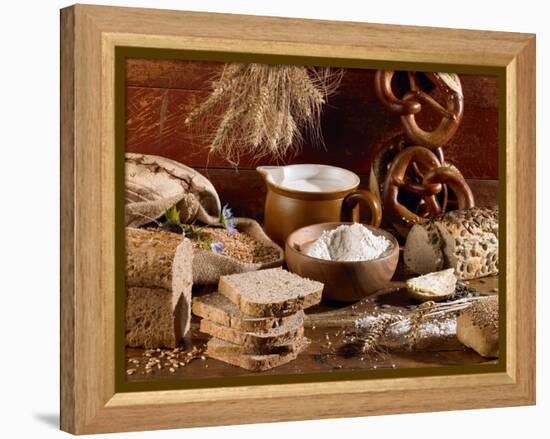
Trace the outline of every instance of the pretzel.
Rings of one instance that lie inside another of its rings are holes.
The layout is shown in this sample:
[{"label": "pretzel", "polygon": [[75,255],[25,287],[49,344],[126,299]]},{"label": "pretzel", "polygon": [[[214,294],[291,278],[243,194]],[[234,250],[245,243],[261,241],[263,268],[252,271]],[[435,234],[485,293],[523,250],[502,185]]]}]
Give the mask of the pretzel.
[{"label": "pretzel", "polygon": [[442,212],[435,195],[442,190],[441,184],[437,183],[433,184],[423,182],[419,185],[406,177],[412,163],[416,163],[419,166],[427,170],[441,167],[441,163],[433,152],[426,148],[419,146],[412,146],[404,149],[394,158],[386,175],[382,189],[382,197],[383,211],[386,218],[396,228],[399,233],[403,235],[412,225],[420,220],[418,216],[401,203],[398,197],[401,189],[420,195],[424,201],[430,215],[435,216]]},{"label": "pretzel", "polygon": [[[446,165],[438,168],[433,169],[426,173],[423,180],[423,185],[431,185],[437,183],[442,183],[450,188],[456,196],[456,208],[460,210],[471,208],[475,206],[474,196],[468,184],[458,169],[453,166]],[[447,199],[445,201],[444,211],[447,207]]]},{"label": "pretzel", "polygon": [[[387,70],[378,70],[375,75],[375,90],[382,104],[389,110],[399,115],[409,140],[414,144],[419,144],[434,149],[446,144],[455,134],[463,117],[464,101],[461,84],[458,75],[446,73],[425,73],[429,80],[443,93],[445,101],[444,107],[427,93],[422,90],[418,82],[415,72],[408,72],[410,90],[400,99],[395,96],[390,85],[395,71]],[[420,113],[424,104],[431,107],[443,117],[437,127],[431,131],[422,130],[416,121],[416,115]]]},{"label": "pretzel", "polygon": [[[385,217],[402,236],[406,236],[411,226],[425,218],[439,215],[448,209],[448,197],[447,186],[451,189],[457,198],[456,203],[458,209],[466,209],[474,206],[474,200],[473,195],[468,185],[458,170],[452,166],[443,164],[432,151],[421,146],[412,146],[402,150],[393,160],[387,173],[382,189],[382,200]],[[414,211],[404,205],[399,196],[402,190],[420,197],[420,201],[416,200]],[[442,204],[437,196],[441,194],[443,199]]]}]

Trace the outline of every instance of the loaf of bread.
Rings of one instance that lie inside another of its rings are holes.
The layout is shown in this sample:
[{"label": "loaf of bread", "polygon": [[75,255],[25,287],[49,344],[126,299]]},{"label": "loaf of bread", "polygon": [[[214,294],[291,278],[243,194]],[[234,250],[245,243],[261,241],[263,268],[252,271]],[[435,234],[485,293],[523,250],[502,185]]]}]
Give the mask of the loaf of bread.
[{"label": "loaf of bread", "polygon": [[128,228],[126,246],[126,342],[128,346],[153,348],[154,347],[175,347],[188,330],[190,325],[193,251],[191,242],[178,234],[159,231]]},{"label": "loaf of bread", "polygon": [[319,282],[303,278],[280,268],[273,268],[259,271],[223,276],[219,280],[218,291],[236,304],[243,313],[253,316],[266,317],[288,315],[317,304],[320,302],[324,285]]},{"label": "loaf of bread", "polygon": [[404,249],[404,261],[406,266],[415,273],[424,274],[440,270],[444,268],[453,268],[458,279],[472,279],[498,273],[498,210],[483,208],[474,208],[470,209],[450,211],[441,216],[414,225],[409,232]]},{"label": "loaf of bread", "polygon": [[457,326],[456,330],[458,340],[466,346],[474,350],[480,355],[484,357],[498,357],[499,353],[499,315],[498,296],[493,296],[478,300],[461,313],[457,319]]},{"label": "loaf of bread", "polygon": [[298,355],[306,349],[310,342],[306,337],[302,337],[296,350],[279,354],[231,353],[224,349],[217,349],[218,341],[208,345],[206,353],[210,357],[251,371],[264,371],[290,362],[296,359]]},{"label": "loaf of bread", "polygon": [[294,316],[282,316],[260,317],[250,316],[241,312],[237,305],[218,292],[208,294],[193,298],[192,307],[192,311],[195,315],[221,325],[238,330],[248,332],[267,332],[282,325],[289,322]]}]

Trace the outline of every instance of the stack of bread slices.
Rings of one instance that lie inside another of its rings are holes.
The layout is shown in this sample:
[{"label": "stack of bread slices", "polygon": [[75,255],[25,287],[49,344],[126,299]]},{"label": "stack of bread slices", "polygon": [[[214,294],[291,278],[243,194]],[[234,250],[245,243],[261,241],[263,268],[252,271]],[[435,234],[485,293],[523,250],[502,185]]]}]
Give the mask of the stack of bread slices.
[{"label": "stack of bread slices", "polygon": [[298,354],[304,351],[310,342],[304,335],[304,309],[320,303],[323,287],[322,283],[306,279],[280,268],[269,269],[220,277],[217,292],[193,298],[192,312],[201,318],[200,331],[213,337],[208,341],[206,354],[212,358],[253,371],[264,371],[295,360]]}]

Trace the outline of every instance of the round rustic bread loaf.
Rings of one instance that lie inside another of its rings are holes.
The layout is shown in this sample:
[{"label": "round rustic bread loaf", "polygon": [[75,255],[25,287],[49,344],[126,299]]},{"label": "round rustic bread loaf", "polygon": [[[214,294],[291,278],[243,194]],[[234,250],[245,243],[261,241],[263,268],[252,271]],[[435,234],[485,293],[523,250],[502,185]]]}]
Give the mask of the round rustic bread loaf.
[{"label": "round rustic bread loaf", "polygon": [[480,355],[484,357],[498,357],[499,353],[499,309],[497,296],[492,296],[477,301],[461,313],[457,320],[457,337],[460,342],[476,351]]}]

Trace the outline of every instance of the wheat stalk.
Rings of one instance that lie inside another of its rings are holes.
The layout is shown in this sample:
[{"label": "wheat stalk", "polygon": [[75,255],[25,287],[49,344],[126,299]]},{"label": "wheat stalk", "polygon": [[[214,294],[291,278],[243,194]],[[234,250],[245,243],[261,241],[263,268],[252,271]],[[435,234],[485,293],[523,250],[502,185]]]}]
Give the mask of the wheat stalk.
[{"label": "wheat stalk", "polygon": [[367,354],[375,352],[379,350],[381,340],[392,325],[403,325],[408,326],[408,348],[412,351],[418,342],[419,330],[423,322],[427,319],[433,319],[449,317],[468,307],[474,302],[478,300],[484,300],[483,296],[465,298],[450,302],[437,303],[435,302],[426,302],[420,305],[413,311],[406,315],[384,314],[374,318],[373,322],[364,327],[359,328],[350,334],[344,349],[345,353],[362,353]]},{"label": "wheat stalk", "polygon": [[247,154],[256,160],[265,156],[280,159],[290,153],[299,151],[306,132],[312,144],[323,144],[320,126],[321,111],[329,96],[334,93],[342,77],[342,70],[333,71],[327,68],[313,68],[279,65],[227,63],[218,78],[213,81],[211,94],[188,114],[185,123],[189,124],[201,121],[202,128],[207,132],[207,139],[210,145],[210,151],[222,153],[228,161],[237,164],[241,156]]}]

